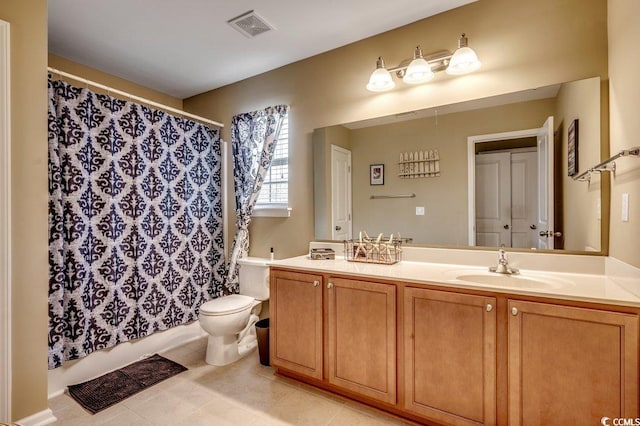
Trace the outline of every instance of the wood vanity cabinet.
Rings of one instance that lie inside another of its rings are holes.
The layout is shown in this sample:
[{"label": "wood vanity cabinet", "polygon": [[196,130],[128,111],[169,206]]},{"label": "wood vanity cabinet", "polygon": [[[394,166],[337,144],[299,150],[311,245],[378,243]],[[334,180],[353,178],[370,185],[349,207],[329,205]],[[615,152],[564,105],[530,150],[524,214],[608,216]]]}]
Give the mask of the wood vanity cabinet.
[{"label": "wood vanity cabinet", "polygon": [[600,424],[602,417],[617,418],[638,418],[638,315],[525,301],[509,300],[508,339],[508,396],[509,424],[515,425],[528,424]]},{"label": "wood vanity cabinet", "polygon": [[281,367],[298,374],[321,380],[323,375],[323,276],[285,271],[278,271],[271,274],[270,287],[270,350],[271,364],[276,367]]},{"label": "wood vanity cabinet", "polygon": [[404,410],[447,424],[470,425],[496,424],[496,298],[416,288],[404,288],[404,346],[405,395]]},{"label": "wood vanity cabinet", "polygon": [[[276,270],[271,275],[271,362],[273,366],[301,375],[325,381],[342,389],[390,404],[396,404],[396,286],[359,280],[329,277],[323,281],[323,276]],[[326,378],[323,369],[323,361],[327,363]]]},{"label": "wood vanity cabinet", "polygon": [[639,309],[607,306],[513,295],[398,282],[385,282],[327,274],[305,273],[271,267],[271,363],[280,372],[419,422],[448,425],[564,425],[600,424],[602,417],[632,419],[639,418]]}]

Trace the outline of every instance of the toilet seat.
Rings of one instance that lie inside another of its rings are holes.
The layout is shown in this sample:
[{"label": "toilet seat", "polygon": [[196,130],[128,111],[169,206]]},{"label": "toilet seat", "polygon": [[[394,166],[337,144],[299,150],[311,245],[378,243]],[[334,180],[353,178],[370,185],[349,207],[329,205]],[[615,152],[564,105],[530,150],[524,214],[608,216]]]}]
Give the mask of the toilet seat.
[{"label": "toilet seat", "polygon": [[240,312],[252,306],[255,300],[253,297],[235,294],[217,298],[207,302],[200,306],[200,315],[215,316],[227,315]]}]

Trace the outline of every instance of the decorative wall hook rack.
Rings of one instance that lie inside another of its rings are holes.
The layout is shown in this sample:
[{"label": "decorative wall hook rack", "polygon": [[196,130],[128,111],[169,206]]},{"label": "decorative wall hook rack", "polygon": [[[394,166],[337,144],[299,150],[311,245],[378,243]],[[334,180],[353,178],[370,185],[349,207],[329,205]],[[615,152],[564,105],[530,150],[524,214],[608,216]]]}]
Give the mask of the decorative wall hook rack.
[{"label": "decorative wall hook rack", "polygon": [[615,162],[618,158],[626,156],[635,157],[640,157],[640,146],[628,149],[622,150],[615,155],[604,161],[588,169],[584,172],[572,178],[577,181],[586,181],[590,182],[592,173],[600,173],[604,171],[610,171],[615,172],[616,166]]}]

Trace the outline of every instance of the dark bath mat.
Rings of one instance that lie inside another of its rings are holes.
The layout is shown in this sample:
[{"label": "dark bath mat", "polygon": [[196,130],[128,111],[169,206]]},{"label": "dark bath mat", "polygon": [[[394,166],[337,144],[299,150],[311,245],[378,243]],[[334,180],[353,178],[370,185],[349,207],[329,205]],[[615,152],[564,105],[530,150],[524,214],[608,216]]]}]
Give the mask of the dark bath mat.
[{"label": "dark bath mat", "polygon": [[81,405],[93,414],[105,409],[155,384],[188,369],[175,362],[156,354],[150,357],[134,363],[89,381],[68,387],[69,394]]}]

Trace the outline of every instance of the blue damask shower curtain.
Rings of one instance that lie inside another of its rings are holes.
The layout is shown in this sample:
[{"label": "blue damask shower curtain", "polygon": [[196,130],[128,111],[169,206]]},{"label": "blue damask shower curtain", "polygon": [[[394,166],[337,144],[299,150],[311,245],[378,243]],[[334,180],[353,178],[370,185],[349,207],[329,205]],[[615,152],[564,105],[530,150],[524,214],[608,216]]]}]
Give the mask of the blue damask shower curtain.
[{"label": "blue damask shower curtain", "polygon": [[223,242],[221,186],[221,150],[219,132],[201,124],[141,105],[100,94],[49,78],[49,368],[56,368],[65,361],[82,357],[94,351],[196,320],[198,307],[205,301],[222,295],[226,273]]}]

